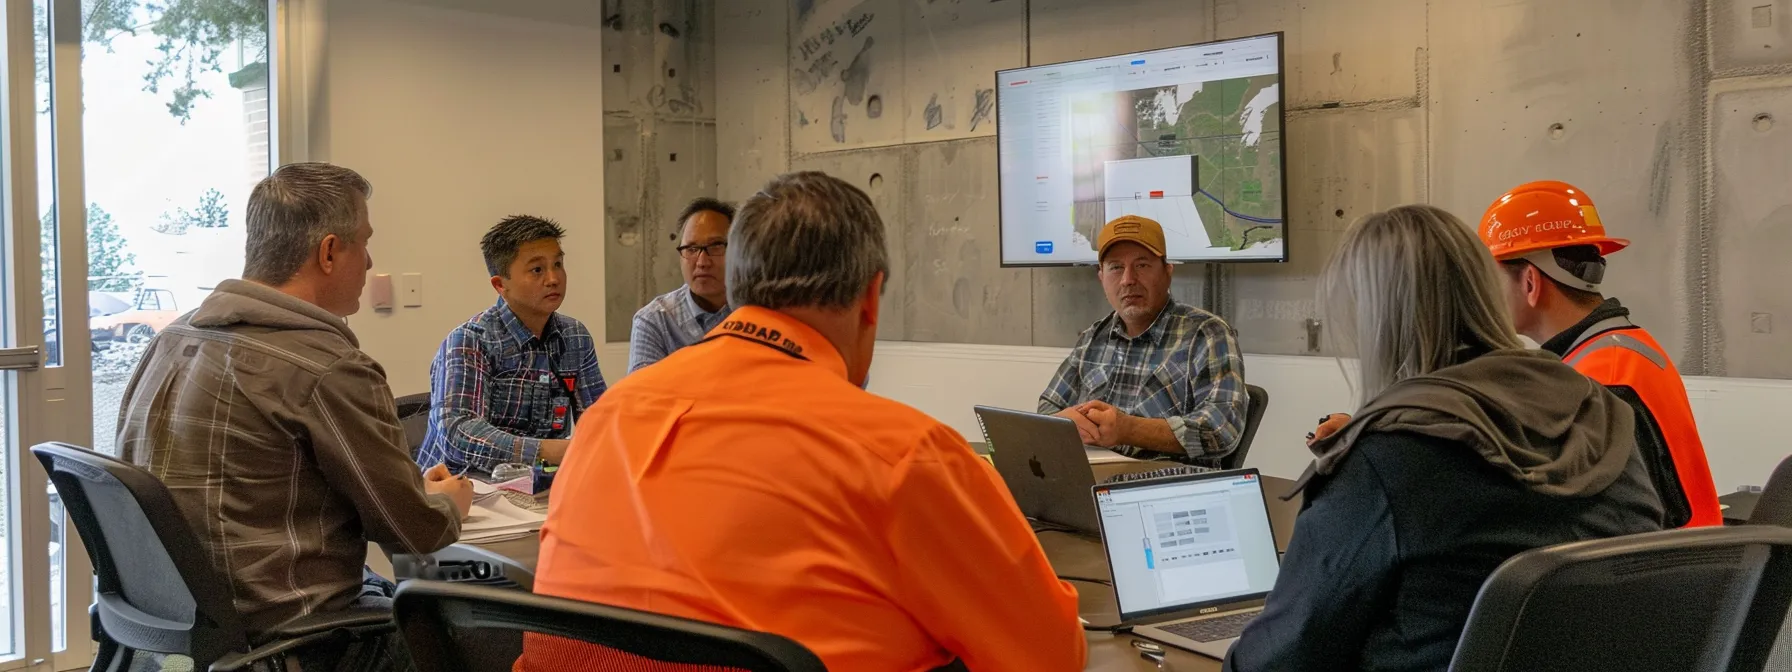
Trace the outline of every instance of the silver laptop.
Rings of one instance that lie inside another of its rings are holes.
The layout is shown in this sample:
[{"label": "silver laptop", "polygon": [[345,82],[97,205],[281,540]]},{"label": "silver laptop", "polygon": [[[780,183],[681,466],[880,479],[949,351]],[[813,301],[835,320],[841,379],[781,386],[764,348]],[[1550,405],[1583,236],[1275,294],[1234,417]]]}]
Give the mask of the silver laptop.
[{"label": "silver laptop", "polygon": [[1259,612],[1278,575],[1279,561],[1259,473],[1252,468],[1096,486],[1093,491],[1122,623],[1131,624],[1136,635],[1222,659],[1245,626]]},{"label": "silver laptop", "polygon": [[992,462],[1010,490],[1021,511],[1036,530],[1062,529],[1092,536],[1099,532],[1095,509],[1087,494],[1096,483],[1090,460],[1116,455],[1110,450],[1085,447],[1073,421],[1055,416],[982,406],[976,406],[974,410],[992,456]]}]

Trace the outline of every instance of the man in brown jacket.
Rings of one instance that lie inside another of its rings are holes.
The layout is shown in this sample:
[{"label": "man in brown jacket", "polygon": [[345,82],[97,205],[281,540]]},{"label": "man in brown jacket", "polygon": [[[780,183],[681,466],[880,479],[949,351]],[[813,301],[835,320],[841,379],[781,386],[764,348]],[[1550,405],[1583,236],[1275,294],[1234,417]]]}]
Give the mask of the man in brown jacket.
[{"label": "man in brown jacket", "polygon": [[369,182],[351,170],[318,162],[284,166],[253,188],[247,209],[244,279],[224,282],[196,309],[153,339],[126,392],[119,425],[120,457],[149,470],[168,485],[191,526],[206,542],[216,567],[230,578],[233,600],[252,639],[257,641],[287,622],[313,613],[381,602],[362,598],[367,542],[377,542],[395,552],[428,553],[454,543],[471,498],[470,485],[439,465],[423,475],[410,458],[383,368],[364,352],[343,318],[356,312],[370,262]]}]

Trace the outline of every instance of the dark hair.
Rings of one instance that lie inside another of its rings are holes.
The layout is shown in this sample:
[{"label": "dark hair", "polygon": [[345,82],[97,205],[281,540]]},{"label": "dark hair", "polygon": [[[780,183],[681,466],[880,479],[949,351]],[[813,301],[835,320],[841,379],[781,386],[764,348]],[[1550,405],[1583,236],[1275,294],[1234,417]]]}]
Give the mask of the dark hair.
[{"label": "dark hair", "polygon": [[723,216],[731,222],[736,214],[736,209],[732,205],[714,198],[706,197],[699,197],[692,200],[683,210],[676,221],[679,227],[680,237],[682,237],[683,228],[691,217],[701,212],[713,212]]},{"label": "dark hair", "polygon": [[879,273],[888,274],[885,226],[867,195],[851,184],[817,171],[780,175],[742,205],[729,235],[727,278],[730,306],[759,306],[776,310],[792,306],[837,309],[851,306]]},{"label": "dark hair", "polygon": [[481,240],[481,247],[485,263],[491,276],[508,277],[510,267],[523,245],[537,240],[550,239],[559,240],[565,236],[565,230],[552,220],[528,215],[518,215],[505,218],[487,232]]},{"label": "dark hair", "polygon": [[[1555,248],[1551,252],[1558,266],[1574,275],[1595,283],[1603,277],[1604,258],[1600,255],[1597,247],[1590,245],[1577,245]],[[1545,273],[1539,273],[1575,305],[1586,306],[1597,305],[1605,300],[1601,294],[1565,285]],[[1508,273],[1515,276],[1532,262],[1522,259],[1516,259],[1500,262]],[[1584,273],[1576,272],[1575,268],[1587,269],[1596,265],[1600,268],[1599,278],[1586,278]]]},{"label": "dark hair", "polygon": [[372,188],[368,181],[354,170],[326,163],[311,162],[284,165],[258,183],[250,194],[246,210],[246,244],[243,278],[278,287],[290,281],[313,254],[326,236],[335,235],[352,244],[366,242],[354,240]]}]

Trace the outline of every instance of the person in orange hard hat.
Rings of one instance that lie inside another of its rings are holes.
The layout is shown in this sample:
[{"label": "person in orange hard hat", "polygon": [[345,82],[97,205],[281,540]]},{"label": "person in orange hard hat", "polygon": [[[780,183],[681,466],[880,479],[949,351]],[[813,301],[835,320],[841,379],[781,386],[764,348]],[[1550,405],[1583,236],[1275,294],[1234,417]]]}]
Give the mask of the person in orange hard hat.
[{"label": "person in orange hard hat", "polygon": [[[1607,256],[1626,248],[1630,241],[1609,236],[1589,195],[1574,186],[1556,180],[1526,183],[1502,195],[1487,210],[1479,226],[1479,236],[1506,273],[1509,302],[1517,330],[1623,399],[1636,411],[1637,440],[1664,508],[1666,527],[1722,525],[1722,512],[1683,381],[1670,357],[1649,333],[1629,320],[1629,311],[1618,300],[1601,295]],[[1308,442],[1324,439],[1346,424],[1351,416],[1336,413],[1323,418]]]},{"label": "person in orange hard hat", "polygon": [[1670,357],[1649,333],[1629,320],[1629,310],[1600,292],[1608,256],[1625,248],[1630,241],[1609,236],[1586,192],[1564,182],[1540,181],[1524,184],[1499,197],[1487,210],[1479,226],[1480,237],[1506,272],[1509,301],[1517,329],[1585,375],[1609,388],[1636,410],[1638,442],[1667,515],[1667,527],[1722,525],[1722,517],[1715,487],[1682,379]]}]

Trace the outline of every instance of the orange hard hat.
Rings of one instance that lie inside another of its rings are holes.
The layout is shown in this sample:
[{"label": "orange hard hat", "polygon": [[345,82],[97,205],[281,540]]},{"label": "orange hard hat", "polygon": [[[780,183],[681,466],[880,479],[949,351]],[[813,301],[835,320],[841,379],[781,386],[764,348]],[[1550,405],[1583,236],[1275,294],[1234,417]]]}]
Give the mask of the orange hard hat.
[{"label": "orange hard hat", "polygon": [[1510,260],[1537,251],[1570,246],[1593,245],[1602,257],[1628,247],[1629,240],[1609,237],[1589,196],[1574,186],[1558,181],[1537,181],[1524,184],[1502,195],[1486,210],[1479,227],[1479,236],[1497,260]]}]

